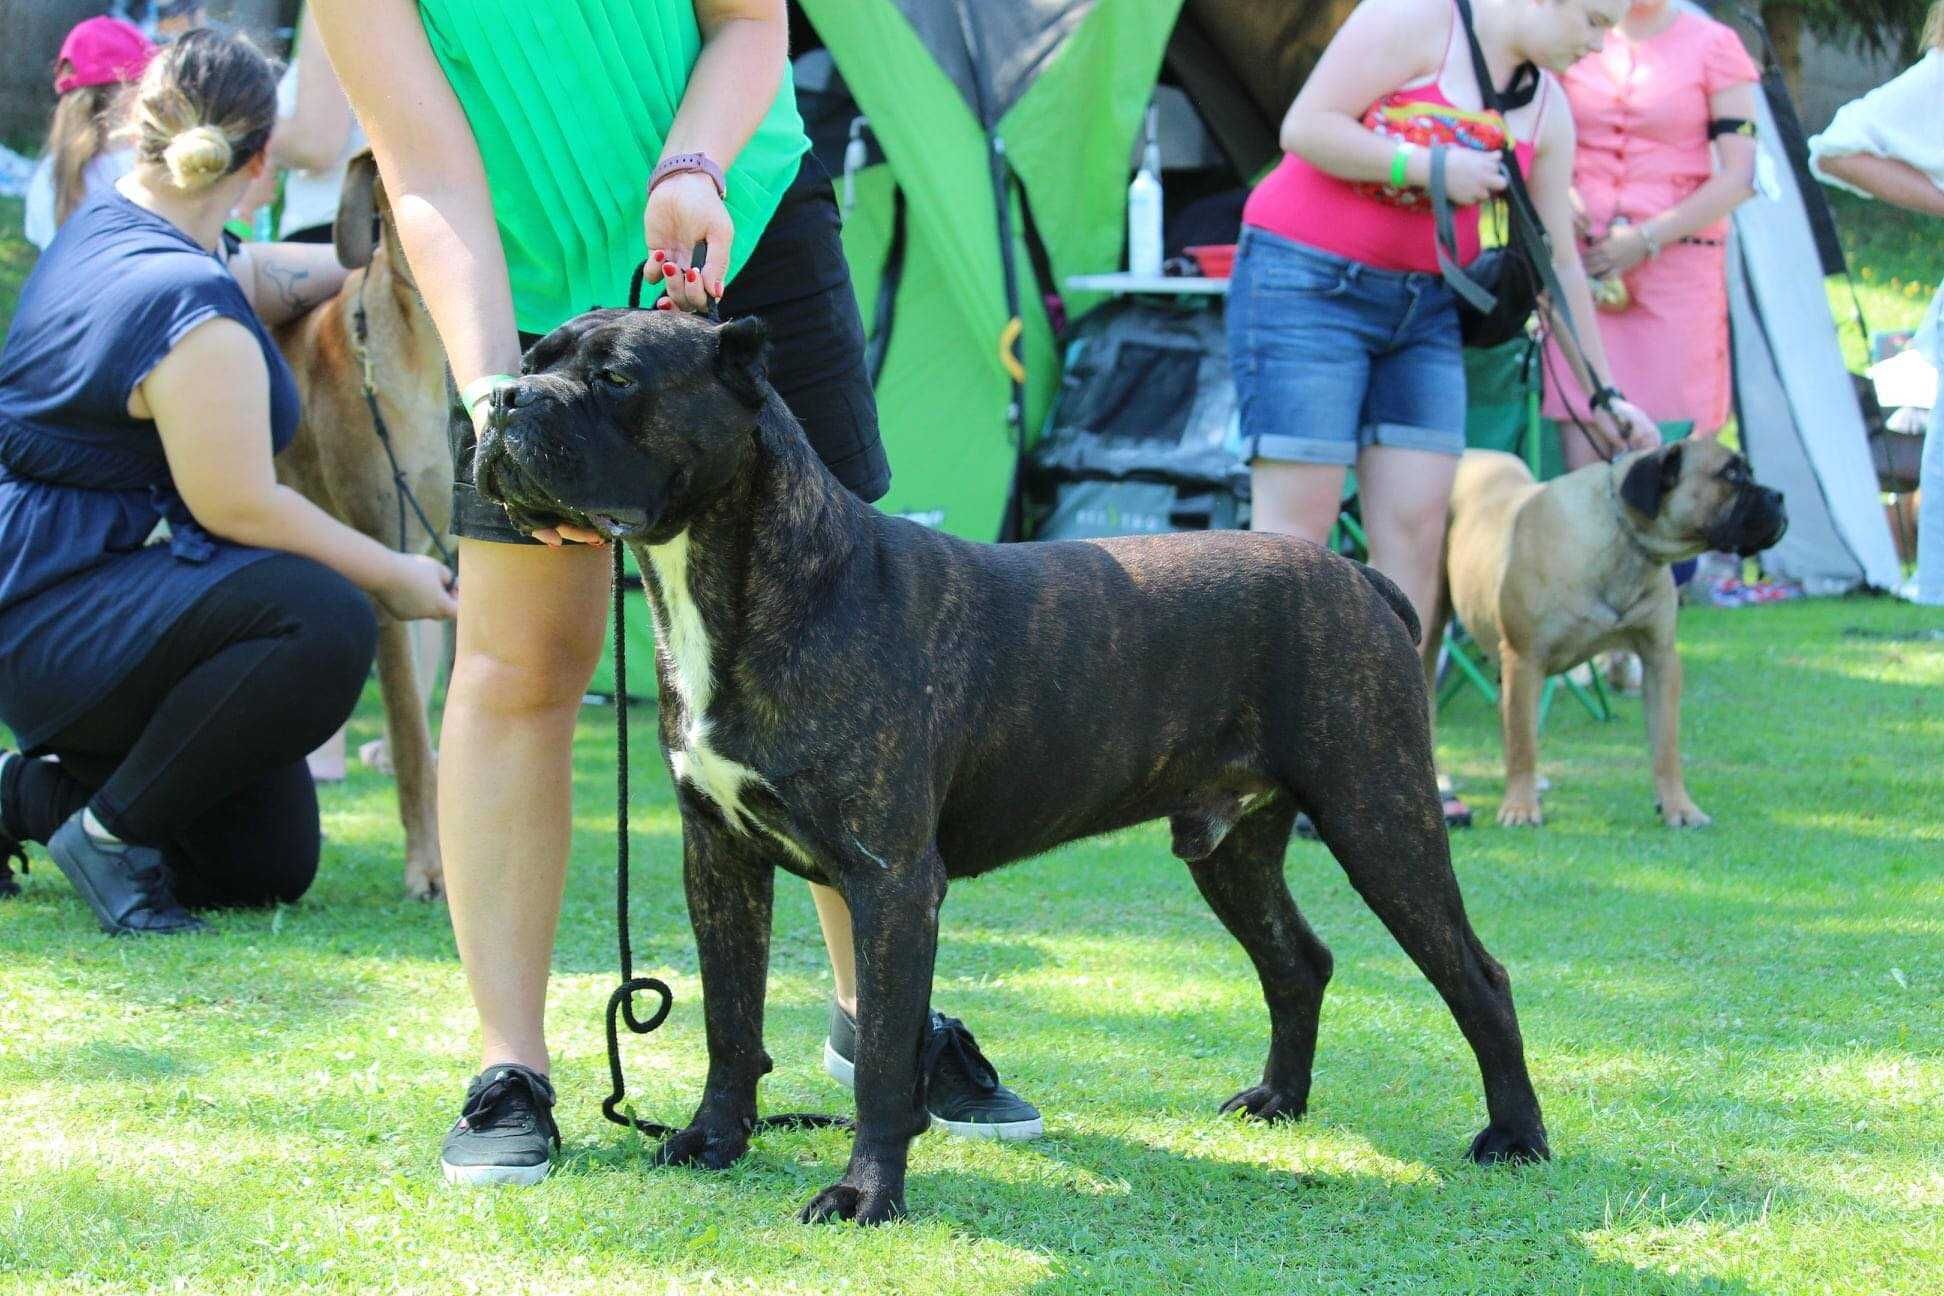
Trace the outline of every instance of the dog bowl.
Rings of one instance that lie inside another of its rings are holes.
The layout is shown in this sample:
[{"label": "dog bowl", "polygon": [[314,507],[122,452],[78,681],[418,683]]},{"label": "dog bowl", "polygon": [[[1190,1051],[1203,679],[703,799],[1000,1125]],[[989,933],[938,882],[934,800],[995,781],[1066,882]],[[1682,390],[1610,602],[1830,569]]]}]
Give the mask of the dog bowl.
[{"label": "dog bowl", "polygon": [[1225,279],[1230,277],[1237,248],[1237,244],[1229,244],[1188,246],[1183,249],[1184,253],[1193,259],[1204,277]]}]

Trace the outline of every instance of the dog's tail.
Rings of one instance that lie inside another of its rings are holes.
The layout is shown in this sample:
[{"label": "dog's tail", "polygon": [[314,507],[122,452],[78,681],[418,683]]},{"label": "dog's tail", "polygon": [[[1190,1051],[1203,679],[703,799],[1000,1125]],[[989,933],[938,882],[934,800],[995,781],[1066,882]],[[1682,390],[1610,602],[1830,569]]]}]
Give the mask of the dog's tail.
[{"label": "dog's tail", "polygon": [[1390,579],[1368,564],[1356,563],[1356,567],[1367,582],[1387,601],[1403,623],[1414,645],[1422,642],[1422,627],[1418,616],[1409,599]]}]

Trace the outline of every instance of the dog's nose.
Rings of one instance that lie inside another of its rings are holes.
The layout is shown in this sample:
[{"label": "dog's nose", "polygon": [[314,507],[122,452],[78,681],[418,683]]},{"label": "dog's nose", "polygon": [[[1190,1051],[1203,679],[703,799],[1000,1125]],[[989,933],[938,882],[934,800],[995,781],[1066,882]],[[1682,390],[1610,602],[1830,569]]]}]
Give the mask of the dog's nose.
[{"label": "dog's nose", "polygon": [[491,399],[491,408],[495,413],[503,415],[532,402],[534,394],[520,378],[512,381],[503,383],[493,389]]}]

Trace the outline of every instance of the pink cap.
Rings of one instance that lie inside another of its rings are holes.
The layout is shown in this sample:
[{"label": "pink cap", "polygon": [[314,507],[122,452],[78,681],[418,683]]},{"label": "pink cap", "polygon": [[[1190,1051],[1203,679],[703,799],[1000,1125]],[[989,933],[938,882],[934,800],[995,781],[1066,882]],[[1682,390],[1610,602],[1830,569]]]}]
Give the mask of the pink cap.
[{"label": "pink cap", "polygon": [[134,80],[139,78],[156,48],[135,25],[120,19],[105,16],[88,19],[76,25],[68,34],[61,47],[57,64],[66,63],[71,70],[55,79],[56,94],[65,94],[74,89]]}]

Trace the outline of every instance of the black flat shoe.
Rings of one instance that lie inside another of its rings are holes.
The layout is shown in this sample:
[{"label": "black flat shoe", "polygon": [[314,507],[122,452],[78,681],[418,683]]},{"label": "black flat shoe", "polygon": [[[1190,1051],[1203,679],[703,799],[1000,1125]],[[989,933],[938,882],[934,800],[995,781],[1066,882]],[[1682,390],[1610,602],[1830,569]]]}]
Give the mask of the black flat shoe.
[{"label": "black flat shoe", "polygon": [[23,874],[29,871],[27,857],[24,846],[0,832],[0,901],[20,895],[21,888],[14,875],[12,863],[17,862]]},{"label": "black flat shoe", "polygon": [[131,844],[106,845],[91,838],[83,828],[83,812],[77,812],[59,827],[47,845],[49,855],[93,911],[103,931],[111,935],[136,934],[172,934],[204,930],[207,925],[189,913],[175,897],[162,853],[154,848]]},{"label": "black flat shoe", "polygon": [[[0,826],[0,901],[21,894],[21,888],[14,875],[12,864],[17,862],[22,874],[29,872],[27,855],[24,844],[12,837],[4,828]],[[7,768],[6,757],[15,754],[4,748],[0,748],[0,770]],[[4,782],[0,780],[0,798],[5,796]],[[0,822],[4,822],[4,812],[0,812]]]}]

